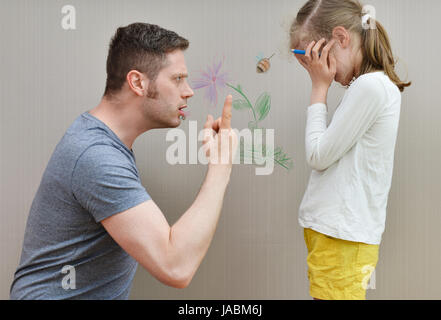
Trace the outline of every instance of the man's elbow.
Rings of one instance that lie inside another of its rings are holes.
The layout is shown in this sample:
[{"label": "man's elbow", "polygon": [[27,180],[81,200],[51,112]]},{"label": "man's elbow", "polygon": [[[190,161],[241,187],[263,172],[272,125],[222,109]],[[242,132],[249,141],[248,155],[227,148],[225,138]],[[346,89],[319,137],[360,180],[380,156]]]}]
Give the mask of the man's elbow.
[{"label": "man's elbow", "polygon": [[175,271],[172,272],[164,270],[161,270],[161,272],[155,273],[156,272],[151,272],[146,268],[144,268],[148,271],[159,281],[163,284],[174,288],[181,289],[188,287],[192,279],[192,277],[185,274],[186,273]]},{"label": "man's elbow", "polygon": [[193,273],[192,273],[181,265],[177,265],[176,263],[171,263],[169,260],[167,263],[159,264],[155,269],[149,269],[144,266],[145,269],[150,273],[159,281],[165,285],[169,286],[174,288],[181,289],[188,287],[193,277]]},{"label": "man's elbow", "polygon": [[191,281],[192,280],[187,280],[189,281],[175,281],[168,284],[171,287],[178,289],[184,289],[188,287]]},{"label": "man's elbow", "polygon": [[177,269],[170,271],[168,274],[167,280],[165,284],[172,287],[179,289],[183,289],[188,287],[191,282],[193,275],[188,272],[178,269]]}]

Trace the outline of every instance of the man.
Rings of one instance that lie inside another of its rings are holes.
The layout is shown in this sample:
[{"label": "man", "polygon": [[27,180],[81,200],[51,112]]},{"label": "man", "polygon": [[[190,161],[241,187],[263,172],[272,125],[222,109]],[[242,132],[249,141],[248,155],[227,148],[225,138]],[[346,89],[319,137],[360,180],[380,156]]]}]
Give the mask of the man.
[{"label": "man", "polygon": [[225,190],[229,181],[237,139],[230,126],[232,97],[228,96],[225,102],[222,117],[215,121],[209,115],[205,124],[204,147],[210,160],[206,178],[193,204],[171,228],[162,213],[141,184],[132,147],[134,140],[149,129],[177,127],[181,121],[182,110],[193,93],[187,82],[187,71],[183,52],[190,43],[175,33],[151,24],[136,23],[118,29],[110,44],[107,61],[107,81],[104,95],[99,105],[79,116],[72,124],[56,147],[44,173],[29,213],[20,263],[11,286],[11,299],[127,299],[138,262],[163,284],[179,288],[187,287],[206,253],[213,236],[221,210]]}]

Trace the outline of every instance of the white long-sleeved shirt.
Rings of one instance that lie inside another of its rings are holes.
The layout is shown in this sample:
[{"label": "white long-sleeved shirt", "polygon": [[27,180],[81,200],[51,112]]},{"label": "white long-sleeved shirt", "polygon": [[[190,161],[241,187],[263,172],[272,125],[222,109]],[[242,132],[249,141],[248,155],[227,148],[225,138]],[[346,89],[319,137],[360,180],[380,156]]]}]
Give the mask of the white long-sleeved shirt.
[{"label": "white long-sleeved shirt", "polygon": [[312,170],[308,185],[299,209],[299,223],[304,228],[310,228],[318,232],[340,239],[371,244],[380,244],[385,225],[387,201],[392,179],[394,154],[399,122],[401,102],[401,92],[383,71],[361,75],[355,80],[346,92],[330,123],[327,128],[327,108],[325,104],[318,103],[308,107],[305,141],[307,161]]}]

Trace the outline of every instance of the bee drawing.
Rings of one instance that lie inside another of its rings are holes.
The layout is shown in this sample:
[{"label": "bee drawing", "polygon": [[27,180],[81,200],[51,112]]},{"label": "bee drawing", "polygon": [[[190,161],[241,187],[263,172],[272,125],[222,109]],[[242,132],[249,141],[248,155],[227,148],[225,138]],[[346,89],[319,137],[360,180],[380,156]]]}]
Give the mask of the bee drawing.
[{"label": "bee drawing", "polygon": [[258,61],[256,68],[257,73],[263,73],[267,72],[270,68],[271,67],[270,60],[274,55],[275,53],[268,58],[262,58],[262,55],[260,55],[256,57]]}]

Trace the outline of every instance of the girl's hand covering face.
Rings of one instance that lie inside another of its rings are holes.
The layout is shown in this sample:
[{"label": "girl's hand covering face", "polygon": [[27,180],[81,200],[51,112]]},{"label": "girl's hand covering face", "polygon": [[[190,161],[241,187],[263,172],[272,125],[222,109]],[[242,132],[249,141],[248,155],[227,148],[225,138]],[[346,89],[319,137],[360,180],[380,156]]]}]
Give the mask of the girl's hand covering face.
[{"label": "girl's hand covering face", "polygon": [[326,40],[323,38],[317,42],[313,41],[307,46],[305,55],[294,54],[299,62],[308,72],[311,78],[313,87],[315,88],[328,89],[334,79],[336,72],[336,60],[334,54],[330,50],[336,42],[336,39],[331,39],[331,41],[325,45],[320,54],[320,50]]}]

